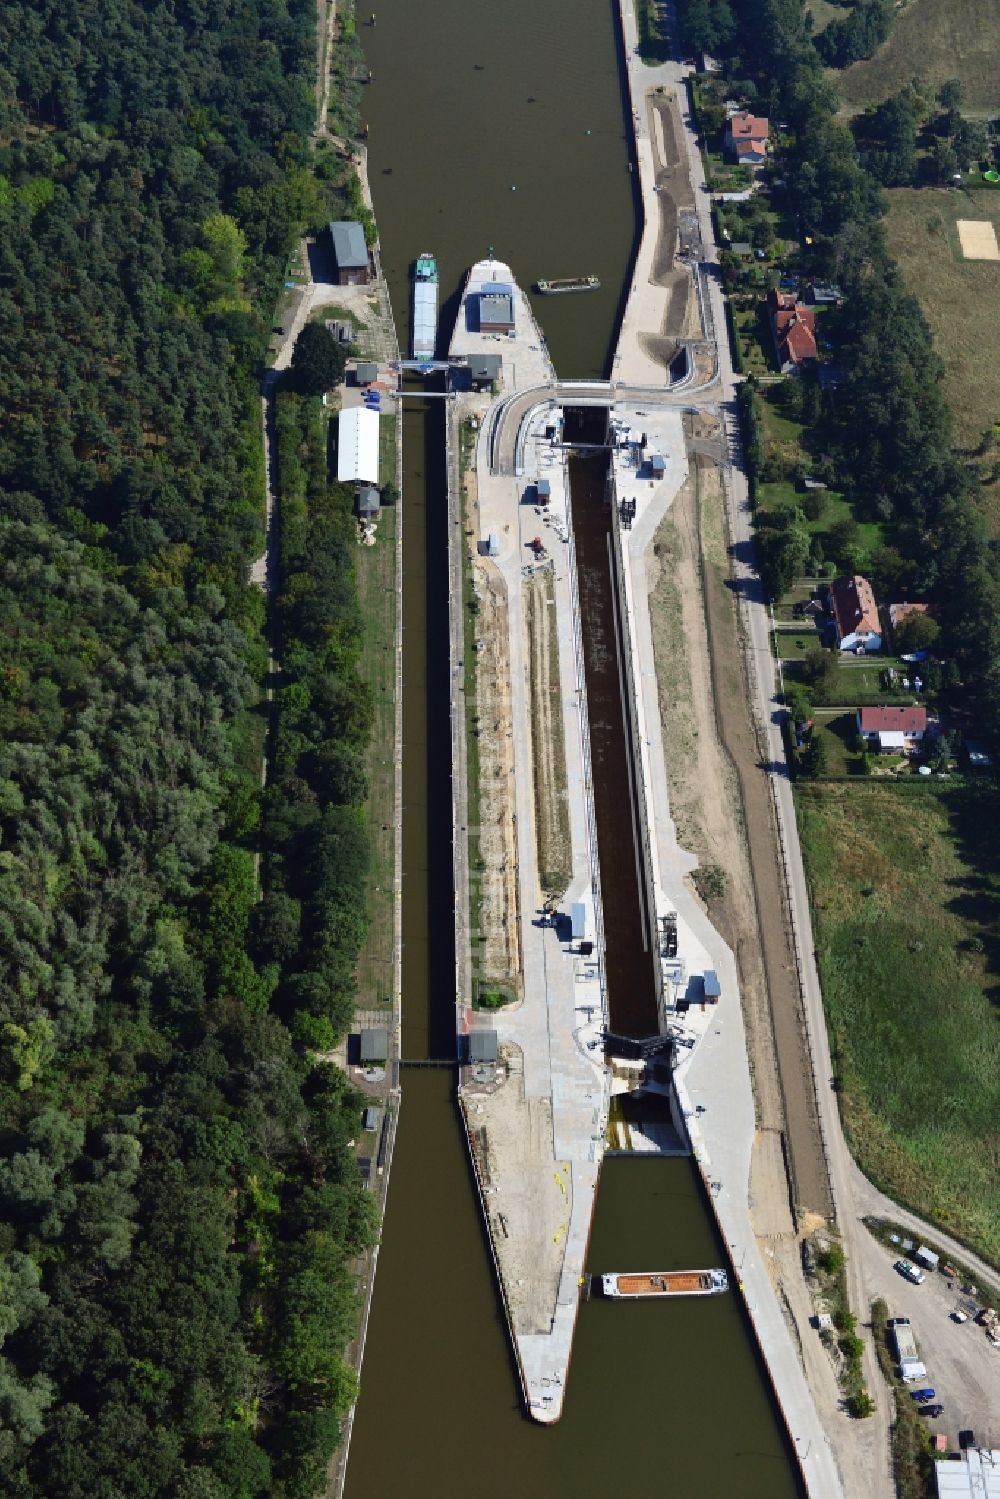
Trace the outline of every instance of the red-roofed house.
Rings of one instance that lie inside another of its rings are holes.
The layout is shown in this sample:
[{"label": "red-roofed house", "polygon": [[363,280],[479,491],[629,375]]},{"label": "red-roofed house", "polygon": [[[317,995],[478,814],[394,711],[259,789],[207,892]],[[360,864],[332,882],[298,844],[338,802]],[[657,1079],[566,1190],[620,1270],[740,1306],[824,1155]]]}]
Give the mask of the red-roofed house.
[{"label": "red-roofed house", "polygon": [[782,373],[796,373],[805,365],[816,360],[818,354],[815,333],[815,311],[798,303],[794,294],[772,290],[768,293],[767,306],[778,363]]},{"label": "red-roofed house", "polygon": [[866,740],[870,748],[879,752],[894,752],[912,755],[918,753],[927,730],[927,713],[923,706],[904,707],[871,707],[858,710],[857,719],[859,732]]},{"label": "red-roofed house", "polygon": [[915,614],[933,614],[932,606],[927,603],[919,602],[900,602],[889,605],[888,614],[893,631],[904,618]]},{"label": "red-roofed house", "polygon": [[746,111],[740,111],[730,117],[726,125],[725,148],[735,155],[737,161],[753,166],[762,164],[766,159],[769,131],[768,118],[755,116]]},{"label": "red-roofed house", "polygon": [[872,586],[864,577],[857,575],[836,580],[830,587],[830,600],[839,648],[848,651],[878,651],[882,645],[881,625]]}]

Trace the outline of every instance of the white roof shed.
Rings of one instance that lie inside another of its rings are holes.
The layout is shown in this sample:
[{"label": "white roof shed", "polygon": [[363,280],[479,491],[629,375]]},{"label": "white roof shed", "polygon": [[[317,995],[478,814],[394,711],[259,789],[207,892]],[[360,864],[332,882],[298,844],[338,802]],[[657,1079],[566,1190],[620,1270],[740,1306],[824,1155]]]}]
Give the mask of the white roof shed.
[{"label": "white roof shed", "polygon": [[379,477],[379,412],[362,407],[352,407],[340,412],[338,427],[337,477],[339,482],[358,482],[377,486]]}]

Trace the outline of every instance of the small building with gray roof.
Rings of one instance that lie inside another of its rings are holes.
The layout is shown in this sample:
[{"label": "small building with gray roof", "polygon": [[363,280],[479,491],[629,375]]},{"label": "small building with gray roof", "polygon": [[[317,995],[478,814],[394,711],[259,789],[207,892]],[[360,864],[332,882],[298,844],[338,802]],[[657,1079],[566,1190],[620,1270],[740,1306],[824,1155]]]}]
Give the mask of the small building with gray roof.
[{"label": "small building with gray roof", "polygon": [[510,333],[514,331],[513,288],[505,283],[490,283],[488,287],[479,292],[479,331],[485,333]]},{"label": "small building with gray roof", "polygon": [[366,285],[369,279],[369,256],[363,228],[357,221],[332,221],[329,226],[337,274],[337,285]]},{"label": "small building with gray roof", "polygon": [[377,1028],[365,1029],[360,1032],[360,1040],[359,1053],[361,1065],[366,1066],[385,1063],[388,1057],[388,1030],[382,1026]]}]

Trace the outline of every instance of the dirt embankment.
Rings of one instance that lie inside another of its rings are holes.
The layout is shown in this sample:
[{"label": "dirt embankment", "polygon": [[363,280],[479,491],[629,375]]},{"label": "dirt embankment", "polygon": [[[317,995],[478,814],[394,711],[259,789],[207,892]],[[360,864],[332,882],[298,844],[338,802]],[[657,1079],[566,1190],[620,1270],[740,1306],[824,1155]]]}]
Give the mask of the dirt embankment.
[{"label": "dirt embankment", "polygon": [[481,941],[479,952],[482,980],[502,983],[519,997],[521,971],[511,710],[511,694],[508,647],[508,614],[506,590],[497,569],[482,558],[475,561],[475,586],[479,604],[476,662],[476,698],[478,722],[479,786],[480,917]]},{"label": "dirt embankment", "polygon": [[547,895],[561,895],[569,883],[572,865],[564,733],[555,614],[554,586],[551,572],[544,571],[525,581],[523,593],[525,611],[531,703],[531,724],[537,863],[542,891]]},{"label": "dirt embankment", "polygon": [[[781,1138],[789,1159],[796,1202],[801,1210],[827,1215],[832,1207],[817,1118],[806,1041],[801,1025],[794,962],[781,891],[781,869],[768,786],[749,715],[735,605],[728,583],[728,559],[721,477],[717,466],[696,454],[691,475],[657,534],[651,567],[658,576],[649,594],[671,804],[681,844],[698,855],[703,871],[715,867],[724,877],[714,879],[709,913],[737,956],[759,1130]],[[788,1219],[778,1195],[772,1190],[760,1193],[760,1226]],[[776,1141],[760,1141],[758,1185],[775,1174],[764,1165],[775,1160]]]},{"label": "dirt embankment", "polygon": [[697,305],[690,270],[677,259],[679,243],[686,243],[694,212],[694,196],[686,153],[678,148],[682,123],[675,94],[662,94],[653,89],[645,98],[657,194],[660,204],[660,223],[651,271],[652,284],[669,288],[670,298],[660,335],[663,340],[700,336],[697,324]]}]

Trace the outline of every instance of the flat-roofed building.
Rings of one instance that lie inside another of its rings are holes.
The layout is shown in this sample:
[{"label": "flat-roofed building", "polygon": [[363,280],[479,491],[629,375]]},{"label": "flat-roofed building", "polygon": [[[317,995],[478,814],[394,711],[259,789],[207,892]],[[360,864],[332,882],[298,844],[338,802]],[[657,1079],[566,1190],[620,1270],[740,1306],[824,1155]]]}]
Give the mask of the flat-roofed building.
[{"label": "flat-roofed building", "polygon": [[382,1026],[377,1028],[365,1029],[360,1032],[360,1042],[359,1051],[360,1061],[363,1066],[375,1064],[384,1064],[388,1056],[388,1030]]},{"label": "flat-roofed building", "polygon": [[492,354],[477,354],[469,356],[469,366],[471,382],[474,388],[478,390],[489,389],[500,379],[502,360],[500,355]]},{"label": "flat-roofed building", "polygon": [[481,332],[509,333],[514,331],[515,324],[513,302],[513,288],[509,285],[500,282],[490,284],[479,292],[479,327]]},{"label": "flat-roofed building", "polygon": [[472,1030],[468,1036],[468,1054],[470,1064],[485,1064],[496,1063],[498,1056],[498,1036],[495,1030]]},{"label": "flat-roofed building", "polygon": [[377,485],[379,477],[379,412],[366,407],[356,406],[342,411],[338,419],[337,482]]},{"label": "flat-roofed building", "polygon": [[970,1447],[961,1453],[957,1460],[942,1460],[934,1464],[938,1499],[1000,1499],[1000,1450]]}]

